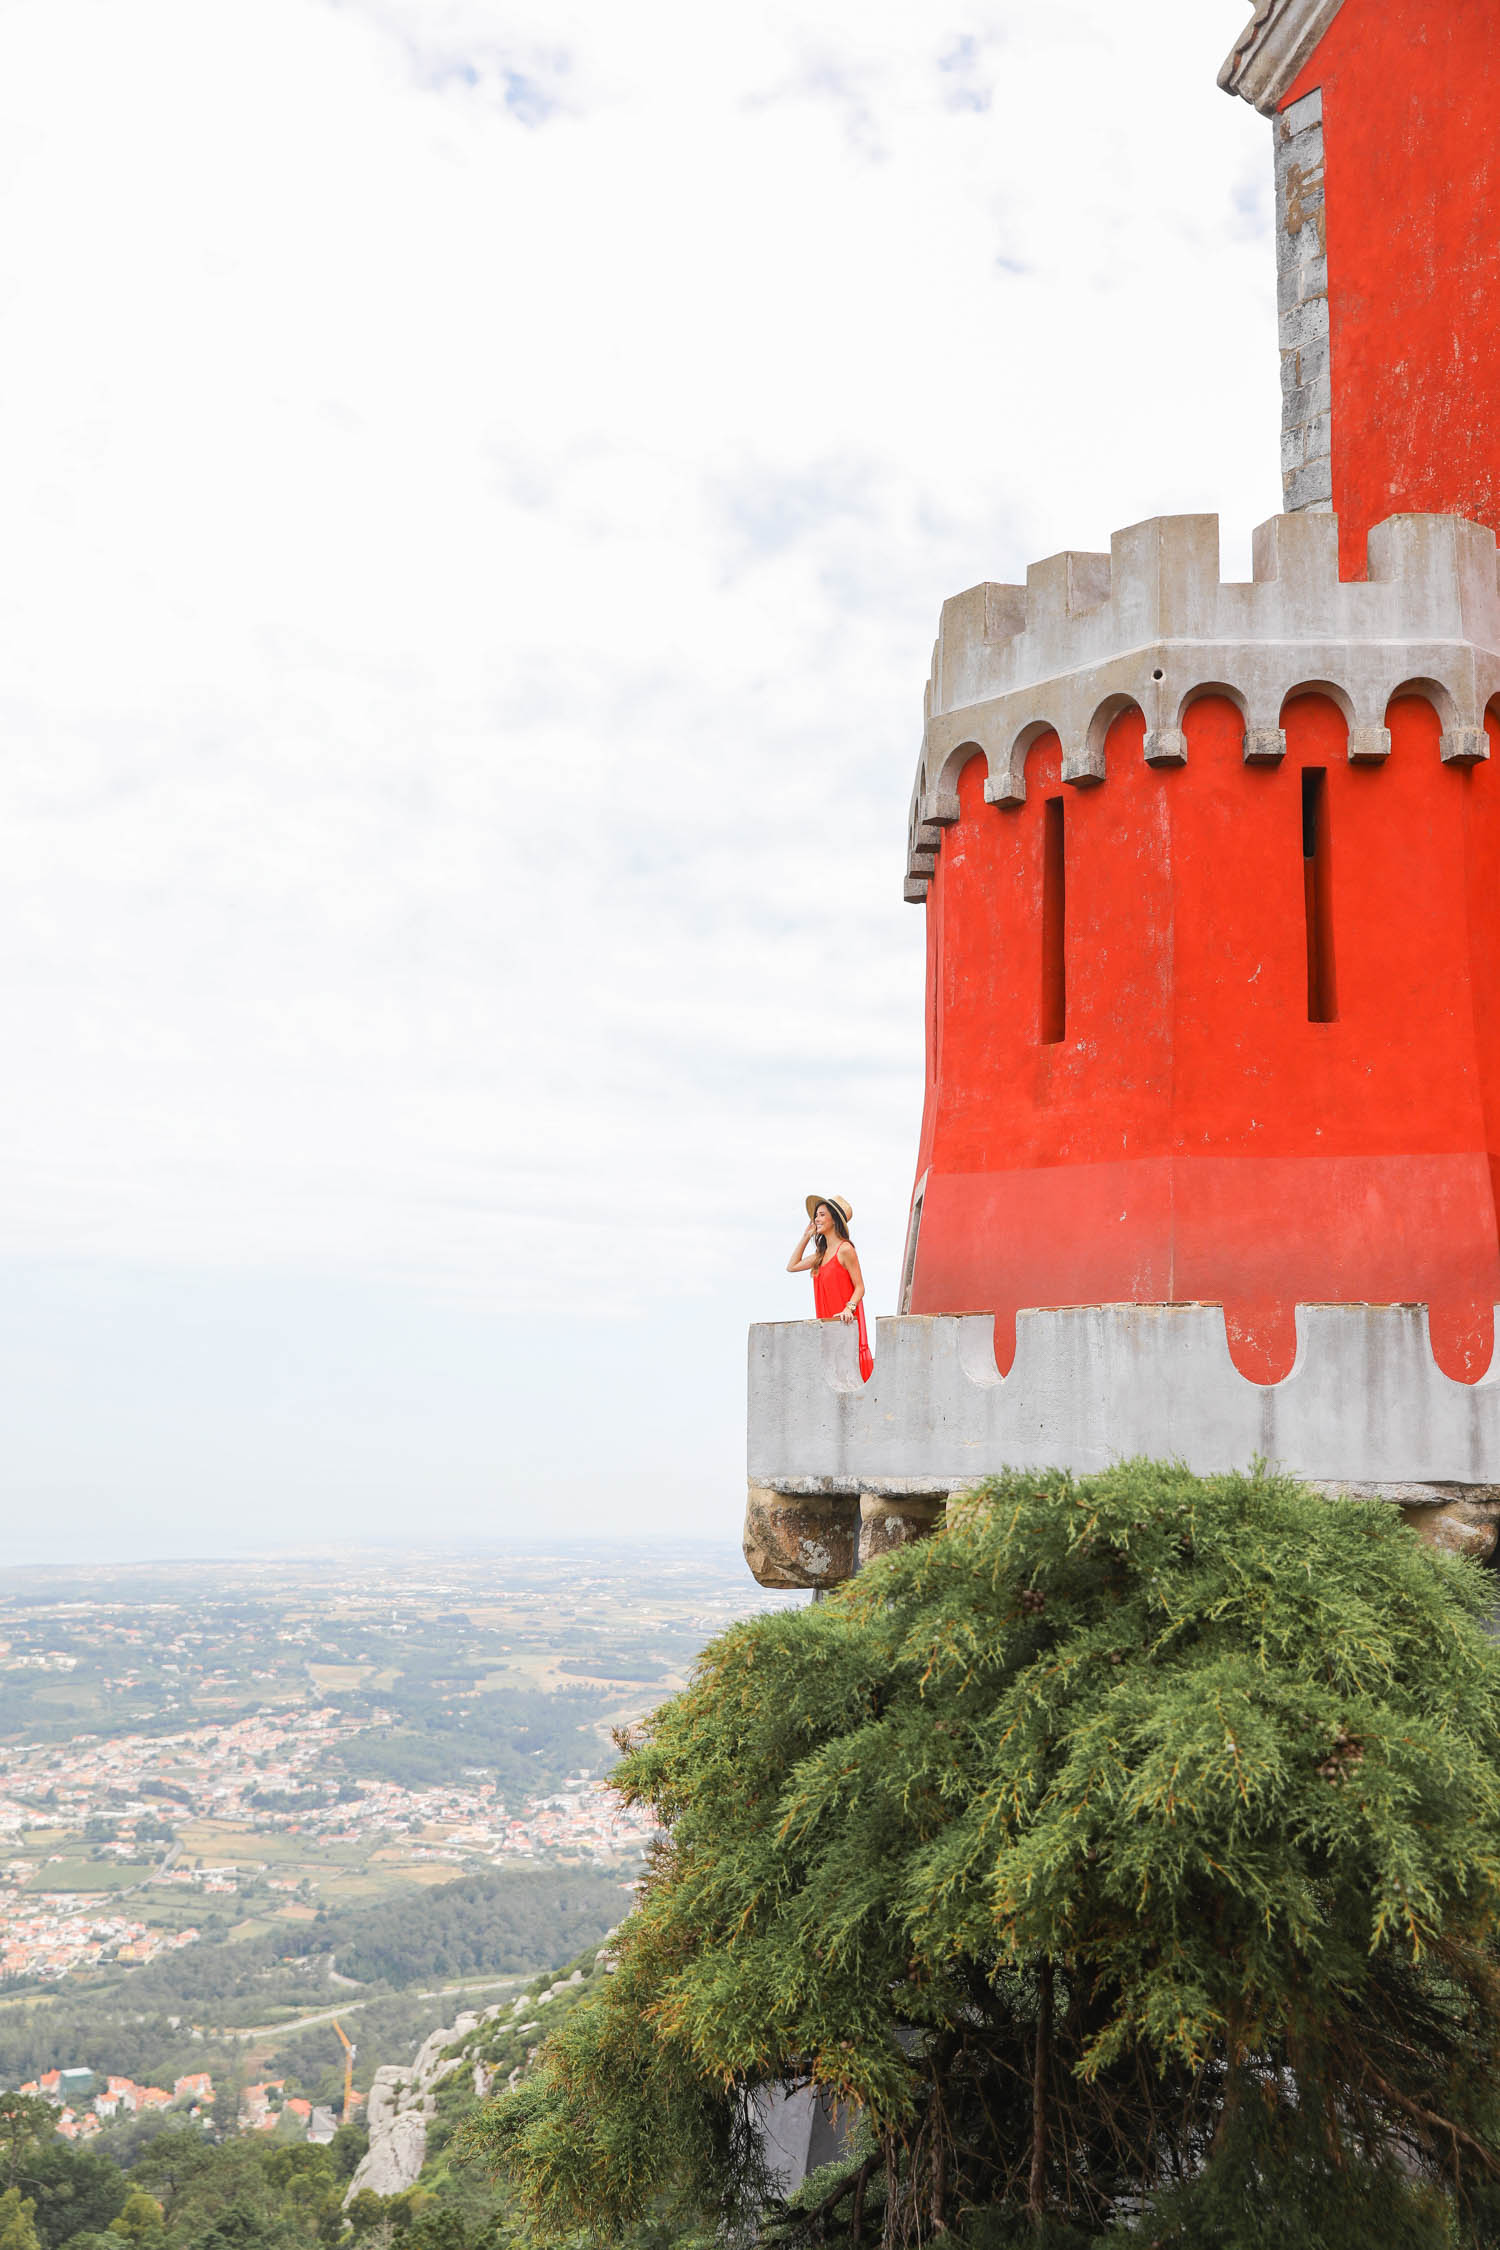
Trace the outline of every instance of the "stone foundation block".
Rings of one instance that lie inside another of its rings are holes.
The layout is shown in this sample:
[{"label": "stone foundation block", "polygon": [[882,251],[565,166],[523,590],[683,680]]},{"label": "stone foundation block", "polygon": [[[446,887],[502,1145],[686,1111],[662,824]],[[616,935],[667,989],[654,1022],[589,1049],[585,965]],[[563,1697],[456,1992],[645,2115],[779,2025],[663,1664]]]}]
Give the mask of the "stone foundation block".
[{"label": "stone foundation block", "polygon": [[946,1501],[934,1495],[895,1495],[866,1493],[860,1498],[859,1567],[928,1535],[944,1515]]},{"label": "stone foundation block", "polygon": [[1500,1512],[1493,1503],[1487,1505],[1452,1499],[1438,1506],[1404,1506],[1402,1512],[1405,1520],[1430,1545],[1440,1551],[1465,1556],[1484,1564],[1493,1557],[1500,1539]]},{"label": "stone foundation block", "polygon": [[749,1489],[742,1548],[752,1576],[764,1587],[823,1590],[849,1579],[857,1568],[860,1536],[859,1503],[854,1495],[788,1495],[752,1483]]}]

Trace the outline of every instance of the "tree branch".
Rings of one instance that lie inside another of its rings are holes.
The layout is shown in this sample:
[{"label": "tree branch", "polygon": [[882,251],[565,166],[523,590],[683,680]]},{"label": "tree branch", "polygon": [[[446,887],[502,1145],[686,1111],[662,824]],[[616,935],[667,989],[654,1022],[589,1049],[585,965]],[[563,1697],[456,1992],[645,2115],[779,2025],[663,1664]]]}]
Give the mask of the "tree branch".
[{"label": "tree branch", "polygon": [[1382,2097],[1431,2130],[1451,2139],[1455,2145],[1461,2144],[1476,2156],[1491,2178],[1500,2179],[1500,2162],[1484,2144],[1453,2121],[1443,2117],[1391,2085],[1366,2059],[1364,2066],[1365,2074]]},{"label": "tree branch", "polygon": [[1048,2137],[1048,2078],[1052,2029],[1053,1997],[1053,1968],[1050,1960],[1045,1960],[1040,1969],[1040,1999],[1035,2045],[1032,2096],[1032,2144],[1028,2204],[1028,2214],[1033,2224],[1039,2226],[1044,2218]]},{"label": "tree branch", "polygon": [[789,2235],[794,2229],[812,2229],[830,2217],[840,2202],[853,2191],[856,2199],[856,2211],[854,2223],[854,2239],[858,2241],[858,2228],[862,2224],[864,2194],[870,2178],[879,2165],[880,2157],[870,2156],[862,2165],[839,2181],[821,2203],[811,2209],[783,2210],[776,2223],[786,2229]]}]

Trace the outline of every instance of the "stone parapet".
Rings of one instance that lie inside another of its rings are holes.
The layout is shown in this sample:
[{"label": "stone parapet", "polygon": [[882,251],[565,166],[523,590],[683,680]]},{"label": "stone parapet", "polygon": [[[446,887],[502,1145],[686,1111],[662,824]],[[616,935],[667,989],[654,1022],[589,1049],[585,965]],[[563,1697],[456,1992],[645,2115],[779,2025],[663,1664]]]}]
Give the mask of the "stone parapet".
[{"label": "stone parapet", "polygon": [[1240,1374],[1231,1357],[1222,1309],[1212,1305],[1115,1305],[1021,1312],[1011,1374],[997,1371],[991,1316],[895,1317],[878,1322],[875,1373],[862,1385],[846,1332],[835,1323],[760,1324],[749,1332],[749,1476],[753,1484],[803,1495],[949,1493],[1001,1468],[1061,1467],[1086,1475],[1133,1455],[1179,1459],[1199,1474],[1244,1467],[1258,1456],[1310,1480],[1378,1487],[1500,1487],[1500,1361],[1475,1385],[1444,1376],[1432,1354],[1426,1306],[1303,1305],[1296,1308],[1297,1352],[1291,1372],[1279,1383],[1261,1386]]},{"label": "stone parapet", "polygon": [[1441,1544],[1489,1555],[1500,1504],[1500,1355],[1485,1378],[1472,1386],[1445,1377],[1432,1357],[1425,1306],[1299,1306],[1296,1362],[1283,1382],[1261,1386],[1241,1375],[1231,1358],[1222,1309],[1209,1305],[1115,1305],[1021,1313],[1013,1371],[999,1375],[990,1316],[902,1317],[879,1321],[875,1375],[863,1385],[843,1329],[819,1322],[761,1325],[750,1330],[748,1558],[764,1584],[823,1587],[931,1527],[945,1498],[1006,1467],[1094,1473],[1125,1457],[1176,1459],[1203,1475],[1248,1467],[1257,1457],[1325,1489],[1401,1505]]},{"label": "stone parapet", "polygon": [[1106,740],[1115,721],[1134,708],[1142,714],[1146,763],[1166,767],[1186,762],[1185,712],[1202,695],[1226,696],[1243,714],[1247,761],[1284,756],[1283,709],[1299,693],[1327,694],[1346,716],[1350,759],[1379,760],[1389,755],[1388,705],[1403,692],[1428,698],[1440,715],[1443,759],[1463,764],[1488,757],[1485,714],[1500,695],[1500,564],[1492,531],[1457,517],[1402,515],[1370,532],[1368,579],[1340,578],[1337,517],[1308,506],[1265,523],[1255,534],[1252,582],[1221,581],[1217,516],[1157,518],[1115,534],[1109,554],[1064,553],[1032,566],[1025,587],[982,584],[945,603],[925,702],[924,739],[910,813],[906,897],[925,899],[946,825],[958,819],[958,775],[977,753],[988,762],[987,799],[1000,807],[1024,803],[1026,754],[1048,732],[1061,738],[1063,781],[1082,787],[1106,781]]}]

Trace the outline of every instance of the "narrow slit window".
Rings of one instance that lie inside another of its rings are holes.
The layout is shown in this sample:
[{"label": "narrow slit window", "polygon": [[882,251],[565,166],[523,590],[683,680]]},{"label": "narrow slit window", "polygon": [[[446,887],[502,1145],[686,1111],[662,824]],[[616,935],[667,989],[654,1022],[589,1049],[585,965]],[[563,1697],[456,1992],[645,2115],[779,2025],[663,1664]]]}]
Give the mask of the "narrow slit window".
[{"label": "narrow slit window", "polygon": [[1326,769],[1308,768],[1302,773],[1302,827],[1308,982],[1308,1020],[1315,1023],[1333,1023],[1338,1017],[1333,928],[1328,795]]},{"label": "narrow slit window", "polygon": [[1041,1044],[1058,1044],[1066,1038],[1066,915],[1064,825],[1064,801],[1060,796],[1047,799],[1044,807]]}]

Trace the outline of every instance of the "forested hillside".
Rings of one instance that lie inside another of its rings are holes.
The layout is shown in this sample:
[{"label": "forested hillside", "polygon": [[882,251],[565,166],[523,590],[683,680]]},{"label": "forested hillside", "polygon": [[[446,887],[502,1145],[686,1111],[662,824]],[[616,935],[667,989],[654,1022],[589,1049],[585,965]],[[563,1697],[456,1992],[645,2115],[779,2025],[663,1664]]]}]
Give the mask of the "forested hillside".
[{"label": "forested hillside", "polygon": [[[344,2209],[352,2177],[368,2142],[363,2125],[341,2126],[332,2143],[319,2147],[278,2134],[218,2137],[175,2116],[142,2121],[134,2131],[116,2134],[107,2148],[77,2149],[55,2138],[46,2104],[0,2095],[0,2250],[315,2250],[342,2242],[365,2250],[537,2250],[535,2232],[491,2174],[484,2155],[465,2149],[466,2130],[483,2106],[475,2081],[502,2088],[531,2069],[542,2030],[563,2022],[580,2000],[599,1990],[608,1962],[592,1945],[559,1969],[532,1977],[521,1996],[475,2036],[455,2038],[447,2053],[457,2066],[442,2077],[428,2131],[427,2160],[413,2185],[389,2197],[361,2190]],[[649,2238],[623,2237],[618,2250],[669,2250],[655,2230]],[[707,2239],[677,2243],[674,2250],[711,2250]]]},{"label": "forested hillside", "polygon": [[[232,2065],[236,2044],[214,2034],[284,2021],[311,2007],[342,2007],[353,2020],[377,1995],[446,1986],[468,1978],[516,1976],[598,1940],[628,1906],[631,1894],[618,1875],[590,1868],[547,1866],[492,1871],[367,1907],[326,1912],[268,1935],[232,1942],[198,1944],[83,1994],[0,2008],[0,2080],[16,2085],[62,2062],[168,2084],[181,2072]],[[444,2020],[441,2001],[385,2014],[416,2030]],[[332,2060],[337,2046],[326,2028],[320,2037]]]}]

